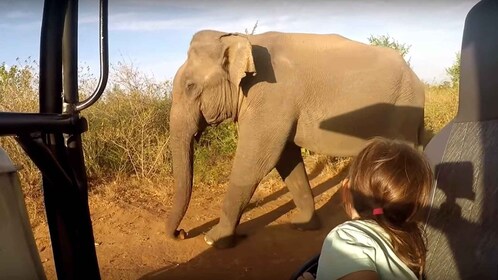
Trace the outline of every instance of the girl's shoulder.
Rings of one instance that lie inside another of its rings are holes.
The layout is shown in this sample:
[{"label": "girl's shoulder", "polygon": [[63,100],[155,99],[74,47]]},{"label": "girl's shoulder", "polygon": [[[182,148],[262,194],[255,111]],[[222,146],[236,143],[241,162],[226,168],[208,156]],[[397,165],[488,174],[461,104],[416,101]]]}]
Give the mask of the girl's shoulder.
[{"label": "girl's shoulder", "polygon": [[388,239],[389,241],[389,236],[385,230],[373,220],[351,220],[343,223],[335,227],[330,233],[347,233],[361,236],[378,237],[382,237],[382,239]]},{"label": "girl's shoulder", "polygon": [[388,233],[374,221],[366,220],[350,220],[352,221],[347,221],[337,226],[327,235],[327,239],[333,242],[344,242],[350,245],[354,245],[364,247],[373,247],[378,248],[379,246],[393,250]]},{"label": "girl's shoulder", "polygon": [[[417,279],[415,275],[395,254],[388,234],[383,228],[374,221],[368,220],[352,220],[343,223],[335,227],[326,237],[322,251],[322,255],[330,255],[330,260],[326,263],[337,262],[338,258],[345,259],[349,256],[355,256],[352,258],[356,261],[364,259],[362,266],[375,271],[380,275],[382,279]],[[352,262],[350,261],[341,264],[341,266],[346,267]],[[366,260],[375,260],[373,264],[368,264]]]}]

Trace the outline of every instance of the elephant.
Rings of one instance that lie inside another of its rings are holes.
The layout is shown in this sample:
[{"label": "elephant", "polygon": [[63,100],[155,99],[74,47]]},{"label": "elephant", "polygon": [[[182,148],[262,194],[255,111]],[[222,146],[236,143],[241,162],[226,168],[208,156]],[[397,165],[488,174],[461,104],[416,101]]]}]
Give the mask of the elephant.
[{"label": "elephant", "polygon": [[204,235],[205,242],[217,248],[233,247],[237,242],[235,231],[244,210],[261,180],[275,167],[290,192],[297,210],[291,224],[300,229],[307,230],[318,229],[321,225],[315,211],[314,199],[301,154],[301,147],[316,153],[334,156],[355,156],[371,137],[378,136],[405,141],[420,148],[424,124],[424,85],[399,53],[393,49],[363,44],[336,34],[315,34],[270,32],[254,35],[205,30],[194,33],[185,61],[179,68],[173,80],[170,120],[170,135],[175,192],[166,227],[168,237],[175,239],[184,239],[187,233],[178,227],[186,212],[191,196],[193,181],[193,145],[206,127],[232,119],[237,125],[238,139],[227,191],[222,206],[219,222]]}]

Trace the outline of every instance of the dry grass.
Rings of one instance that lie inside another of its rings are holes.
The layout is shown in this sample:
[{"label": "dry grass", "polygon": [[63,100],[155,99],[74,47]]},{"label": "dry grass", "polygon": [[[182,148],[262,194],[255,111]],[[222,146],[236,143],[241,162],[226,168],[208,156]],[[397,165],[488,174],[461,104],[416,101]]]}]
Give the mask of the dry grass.
[{"label": "dry grass", "polygon": [[142,178],[123,176],[118,176],[112,179],[114,180],[103,181],[98,184],[98,188],[93,188],[90,192],[90,197],[97,197],[102,198],[106,201],[112,201],[124,207],[127,205],[139,206],[151,212],[157,212],[164,208],[164,206],[170,206],[171,202],[169,198],[173,195],[173,190],[171,187],[173,184],[172,178]]},{"label": "dry grass", "polygon": [[171,103],[169,96],[170,87],[168,83],[158,83],[141,74],[131,65],[119,64],[114,72],[113,83],[106,93],[104,98],[82,114],[89,120],[89,131],[84,136],[85,159],[90,177],[94,178],[114,180],[115,176],[122,177],[128,175],[135,176],[139,178],[149,178],[153,176],[168,176],[170,171],[170,155],[168,151],[169,131],[169,114]]},{"label": "dry grass", "polygon": [[426,129],[429,133],[428,138],[442,129],[456,114],[458,103],[458,90],[456,87],[438,86],[426,86],[426,95],[425,118],[425,125]]},{"label": "dry grass", "polygon": [[[28,59],[25,61],[18,60],[18,65],[8,68],[3,64],[0,65],[0,111],[7,112],[36,112],[38,109],[38,97],[36,93],[37,77],[34,67],[34,63]],[[44,220],[44,210],[42,192],[39,183],[42,177],[34,164],[24,153],[23,149],[16,143],[14,137],[0,137],[0,147],[5,150],[19,171],[19,176],[25,197],[26,203],[33,227],[39,224]]]},{"label": "dry grass", "polygon": [[[169,205],[172,193],[171,162],[171,155],[169,151],[169,121],[171,82],[159,83],[148,78],[130,64],[118,64],[114,69],[114,75],[103,99],[82,114],[89,120],[89,131],[84,134],[85,159],[89,175],[92,195],[127,204],[133,204],[153,210],[159,205]],[[209,188],[215,185],[226,185],[235,148],[237,136],[235,126],[228,122],[217,127],[208,129],[196,146],[194,167],[196,172],[194,178],[197,189]],[[36,92],[37,77],[31,62],[8,69],[0,65],[0,111],[36,112],[38,105]],[[0,144],[8,153],[16,165],[20,167],[20,177],[33,225],[39,224],[44,217],[39,172],[11,137],[0,138]],[[455,115],[457,104],[457,90],[446,86],[427,86],[426,97],[426,127],[430,134],[438,131]],[[316,155],[303,151],[310,178],[321,172],[333,173],[347,165],[349,159],[335,158]],[[95,79],[83,71],[80,81],[81,92],[86,96],[95,87]],[[265,180],[281,182],[276,172],[272,172]],[[211,188],[210,192],[219,191],[224,188]]]}]

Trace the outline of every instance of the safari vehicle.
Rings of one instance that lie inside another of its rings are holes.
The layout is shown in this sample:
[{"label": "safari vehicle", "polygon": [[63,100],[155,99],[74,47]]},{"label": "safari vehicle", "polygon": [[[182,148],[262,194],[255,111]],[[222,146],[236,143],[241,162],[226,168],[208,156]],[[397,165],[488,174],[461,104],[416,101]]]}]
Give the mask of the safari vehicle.
[{"label": "safari vehicle", "polygon": [[[427,266],[427,279],[498,279],[498,227],[494,219],[498,216],[498,180],[495,172],[498,167],[498,80],[496,76],[498,72],[498,32],[495,28],[498,23],[498,1],[482,0],[468,13],[463,37],[458,115],[426,146],[426,152],[433,165],[436,177],[430,209],[426,225],[429,247]],[[82,148],[81,134],[87,129],[86,121],[79,113],[99,99],[106,85],[108,73],[107,21],[107,0],[100,0],[100,35],[101,75],[98,88],[88,99],[79,102],[77,86],[77,0],[45,0],[41,33],[40,64],[40,113],[34,114],[0,112],[0,136],[14,136],[42,173],[45,205],[58,279],[100,279],[88,204],[88,188]],[[0,279],[46,279],[34,240],[16,170],[5,151],[0,151]],[[305,271],[316,273],[318,255],[296,272],[292,279],[296,279]]]}]

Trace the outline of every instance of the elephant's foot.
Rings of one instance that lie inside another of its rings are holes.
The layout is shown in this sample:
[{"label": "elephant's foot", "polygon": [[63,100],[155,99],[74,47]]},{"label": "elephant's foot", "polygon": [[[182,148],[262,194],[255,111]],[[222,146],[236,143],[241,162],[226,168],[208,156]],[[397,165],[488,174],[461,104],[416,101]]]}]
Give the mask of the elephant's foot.
[{"label": "elephant's foot", "polygon": [[174,230],[174,232],[172,234],[168,235],[169,238],[175,240],[183,240],[187,238],[188,234],[185,230],[181,229],[179,230]]},{"label": "elephant's foot", "polygon": [[176,230],[175,233],[176,238],[180,240],[183,240],[187,238],[188,234],[185,230],[181,229],[180,230]]},{"label": "elephant's foot", "polygon": [[214,226],[209,232],[208,231],[204,237],[205,242],[209,245],[219,249],[222,249],[234,247],[236,243],[236,238],[235,234],[221,231],[218,226]]},{"label": "elephant's foot", "polygon": [[310,219],[308,214],[307,216],[306,216],[301,213],[299,213],[292,219],[291,223],[291,227],[295,229],[304,231],[317,230],[321,228],[321,224],[320,220],[316,214],[313,214]]}]

